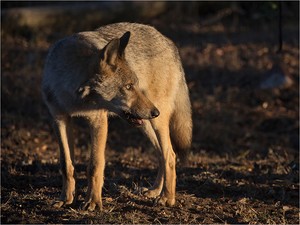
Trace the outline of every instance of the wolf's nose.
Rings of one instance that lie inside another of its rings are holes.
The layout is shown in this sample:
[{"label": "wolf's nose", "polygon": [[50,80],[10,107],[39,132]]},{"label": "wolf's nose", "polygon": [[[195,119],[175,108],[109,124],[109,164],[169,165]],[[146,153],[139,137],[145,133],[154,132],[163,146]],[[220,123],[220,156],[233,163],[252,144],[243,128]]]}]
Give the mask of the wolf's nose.
[{"label": "wolf's nose", "polygon": [[154,118],[158,117],[160,114],[159,110],[156,108],[154,108],[151,112],[151,117]]}]

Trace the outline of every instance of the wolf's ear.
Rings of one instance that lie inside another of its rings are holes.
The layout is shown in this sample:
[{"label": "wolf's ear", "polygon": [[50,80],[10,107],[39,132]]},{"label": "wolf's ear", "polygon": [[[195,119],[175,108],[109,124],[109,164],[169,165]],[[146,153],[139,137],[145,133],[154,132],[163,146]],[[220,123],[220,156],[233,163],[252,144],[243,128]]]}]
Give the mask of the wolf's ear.
[{"label": "wolf's ear", "polygon": [[129,39],[131,34],[128,30],[127,33],[126,31],[120,39],[120,44],[118,52],[118,53],[122,58],[124,55],[125,49],[129,41]]},{"label": "wolf's ear", "polygon": [[104,48],[102,54],[102,60],[111,65],[115,65],[116,63],[117,58],[123,58],[124,56],[125,49],[128,43],[130,35],[130,32],[127,32],[123,34],[123,36],[119,39],[114,39],[109,42]]}]

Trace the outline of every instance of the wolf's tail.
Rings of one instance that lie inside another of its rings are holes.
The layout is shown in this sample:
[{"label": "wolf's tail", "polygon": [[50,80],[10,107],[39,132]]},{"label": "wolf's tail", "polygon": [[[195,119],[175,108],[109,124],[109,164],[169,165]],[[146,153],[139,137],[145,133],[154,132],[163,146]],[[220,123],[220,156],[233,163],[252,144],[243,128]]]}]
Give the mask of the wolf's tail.
[{"label": "wolf's tail", "polygon": [[180,85],[175,101],[175,107],[170,123],[170,133],[173,147],[175,152],[179,158],[182,162],[186,162],[190,147],[191,147],[192,135],[192,115],[191,106],[188,89],[186,85],[185,80],[182,81]]}]

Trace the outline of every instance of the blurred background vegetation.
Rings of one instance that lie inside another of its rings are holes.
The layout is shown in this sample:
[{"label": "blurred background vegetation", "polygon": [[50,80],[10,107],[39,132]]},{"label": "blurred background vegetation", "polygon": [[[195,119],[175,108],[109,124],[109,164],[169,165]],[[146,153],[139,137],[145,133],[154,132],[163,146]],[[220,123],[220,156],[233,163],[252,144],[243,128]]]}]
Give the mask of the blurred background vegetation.
[{"label": "blurred background vegetation", "polygon": [[[202,26],[205,26],[220,22],[224,23],[233,29],[238,29],[240,25],[244,26],[251,25],[257,28],[267,26],[277,30],[278,11],[280,4],[283,8],[283,20],[295,25],[299,19],[299,2],[295,1],[279,2],[273,1],[259,2],[238,2],[234,1],[228,2],[166,2],[162,1],[156,2],[109,2],[105,1],[97,2],[91,2],[47,1],[43,2],[35,1],[1,1],[3,29],[15,29],[22,33],[29,38],[33,35],[42,35],[46,32],[45,27],[55,33],[63,32],[63,34],[94,29],[103,24],[124,21],[149,23],[153,23],[153,20],[159,20],[163,19],[171,25],[173,23],[184,23],[195,22]],[[62,26],[63,23],[69,26]]]}]

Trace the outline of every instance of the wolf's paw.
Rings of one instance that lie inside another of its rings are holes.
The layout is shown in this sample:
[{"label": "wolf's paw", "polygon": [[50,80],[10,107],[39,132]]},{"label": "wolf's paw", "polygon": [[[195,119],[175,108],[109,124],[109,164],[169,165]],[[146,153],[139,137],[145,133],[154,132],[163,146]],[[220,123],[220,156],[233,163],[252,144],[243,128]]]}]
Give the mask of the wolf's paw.
[{"label": "wolf's paw", "polygon": [[56,201],[51,205],[56,208],[66,207],[74,205],[73,200],[73,199],[69,201],[58,200],[60,201]]},{"label": "wolf's paw", "polygon": [[142,188],[142,193],[145,197],[150,198],[155,198],[159,196],[161,192],[161,190],[157,188],[156,189],[152,188]]},{"label": "wolf's paw", "polygon": [[83,202],[82,207],[80,207],[84,210],[91,211],[93,211],[97,209],[100,211],[102,211],[102,203],[101,201],[97,202],[90,200],[86,202]]},{"label": "wolf's paw", "polygon": [[64,182],[59,200],[54,202],[52,205],[53,207],[58,208],[71,206],[75,204],[76,203],[77,195],[77,191],[75,185],[75,179],[73,178],[71,179],[69,179],[68,182]]},{"label": "wolf's paw", "polygon": [[67,195],[65,191],[63,191],[61,195],[60,200],[56,201],[52,204],[53,207],[58,208],[71,206],[75,204],[76,202],[76,192],[74,189],[73,191],[69,191]]},{"label": "wolf's paw", "polygon": [[168,198],[164,196],[162,196],[158,197],[155,201],[155,205],[164,206],[171,206],[175,205],[175,198]]},{"label": "wolf's paw", "polygon": [[60,208],[64,205],[64,201],[56,201],[51,205],[56,208]]}]

